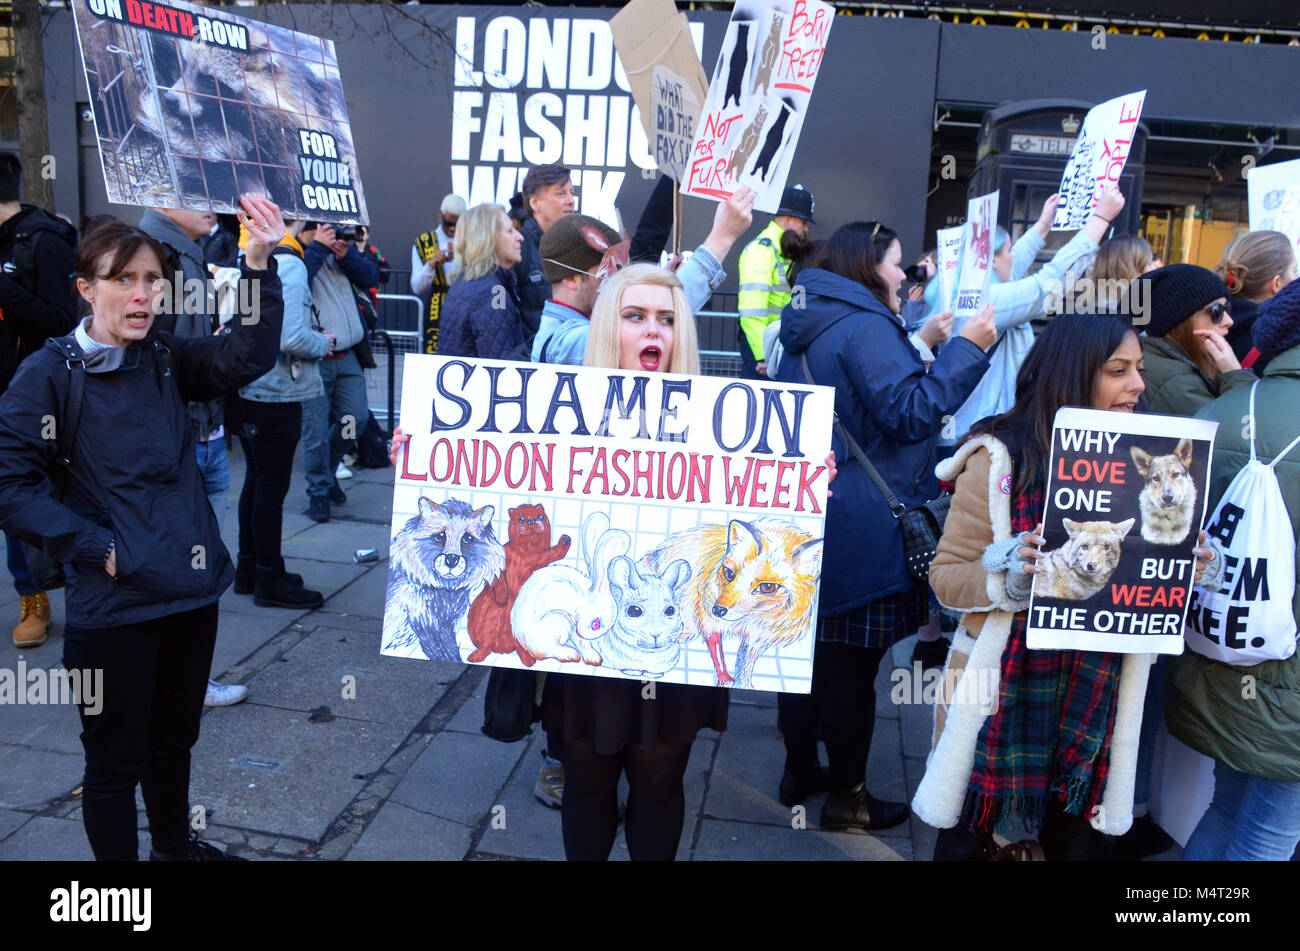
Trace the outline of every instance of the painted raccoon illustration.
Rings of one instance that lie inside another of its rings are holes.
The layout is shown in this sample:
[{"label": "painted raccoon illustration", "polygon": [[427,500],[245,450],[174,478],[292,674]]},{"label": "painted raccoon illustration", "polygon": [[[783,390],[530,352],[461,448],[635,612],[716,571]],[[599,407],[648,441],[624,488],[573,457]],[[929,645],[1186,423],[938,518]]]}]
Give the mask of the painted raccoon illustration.
[{"label": "painted raccoon illustration", "polygon": [[[322,67],[270,49],[266,33],[253,27],[249,32],[249,52],[238,52],[198,40],[176,44],[180,54],[166,48],[174,41],[153,42],[159,90],[147,89],[138,97],[136,121],[140,128],[165,142],[175,161],[183,192],[235,204],[243,192],[270,196],[283,205],[296,205],[296,156],[301,152],[297,130],[303,128],[332,132],[337,138],[345,135],[345,110],[341,86],[326,78]],[[351,141],[338,141],[340,156],[349,164],[355,181],[356,165]]]},{"label": "painted raccoon illustration", "polygon": [[392,540],[387,600],[384,622],[384,650],[406,646],[416,641],[429,659],[458,662],[462,660],[456,641],[456,626],[483,585],[502,572],[506,557],[491,525],[493,506],[485,506],[476,510],[463,501],[449,498],[440,504],[421,496],[417,512]]}]

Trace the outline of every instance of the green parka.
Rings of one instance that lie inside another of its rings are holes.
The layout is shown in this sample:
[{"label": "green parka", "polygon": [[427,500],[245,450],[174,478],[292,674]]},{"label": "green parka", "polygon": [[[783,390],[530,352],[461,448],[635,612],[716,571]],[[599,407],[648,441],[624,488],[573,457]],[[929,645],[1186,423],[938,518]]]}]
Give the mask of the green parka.
[{"label": "green parka", "polygon": [[1235,386],[1254,381],[1255,375],[1249,370],[1236,370],[1220,375],[1217,380],[1211,380],[1191,361],[1177,344],[1163,337],[1141,337],[1144,367],[1142,375],[1146,388],[1143,398],[1152,412],[1157,414],[1190,416]]},{"label": "green parka", "polygon": [[[1173,660],[1166,685],[1165,714],[1169,732],[1190,747],[1247,774],[1287,781],[1300,781],[1300,651],[1283,661],[1270,661],[1239,668],[1188,651]],[[1281,353],[1267,367],[1255,395],[1256,454],[1262,461],[1271,462],[1300,432],[1300,346]],[[1251,457],[1245,424],[1249,411],[1249,387],[1239,386],[1204,407],[1196,416],[1218,421],[1207,512],[1213,511],[1231,480]],[[1300,450],[1297,446],[1274,468],[1290,518],[1290,526],[1278,525],[1278,532],[1291,532],[1287,540],[1292,546],[1300,535]],[[1300,588],[1298,584],[1292,608],[1300,618]]]}]

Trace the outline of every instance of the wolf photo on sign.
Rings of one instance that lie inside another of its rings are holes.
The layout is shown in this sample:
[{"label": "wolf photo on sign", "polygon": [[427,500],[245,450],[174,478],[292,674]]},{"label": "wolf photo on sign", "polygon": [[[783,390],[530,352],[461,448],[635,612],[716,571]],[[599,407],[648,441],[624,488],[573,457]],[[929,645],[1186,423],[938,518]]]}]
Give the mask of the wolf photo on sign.
[{"label": "wolf photo on sign", "polygon": [[113,203],[234,213],[243,193],[268,197],[280,206],[286,219],[308,219],[341,223],[363,223],[368,217],[333,41],[176,0],[165,4],[134,0],[71,0],[108,198]]},{"label": "wolf photo on sign", "polygon": [[1205,517],[1209,469],[1217,424],[1204,420],[1070,408],[1058,410],[1054,427],[1042,534],[1046,539],[1032,584],[1027,642],[1030,649],[1069,649],[1132,653],[1181,653],[1195,566],[1194,546]]},{"label": "wolf photo on sign", "polygon": [[381,652],[386,655],[642,680],[808,693],[810,687],[827,484],[833,396],[827,388],[597,369],[407,355],[401,421],[411,438],[399,457],[395,480],[389,579]]}]

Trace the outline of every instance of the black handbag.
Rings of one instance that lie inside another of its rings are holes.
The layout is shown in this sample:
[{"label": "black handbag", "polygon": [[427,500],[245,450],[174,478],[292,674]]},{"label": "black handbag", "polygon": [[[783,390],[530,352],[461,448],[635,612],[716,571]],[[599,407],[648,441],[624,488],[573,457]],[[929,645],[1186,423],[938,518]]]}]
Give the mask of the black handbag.
[{"label": "black handbag", "polygon": [[[937,553],[937,547],[951,503],[951,495],[945,494],[909,509],[897,498],[858,444],[847,431],[836,414],[834,422],[835,432],[846,445],[884,498],[892,516],[898,521],[902,530],[905,562],[908,571],[915,580],[927,584],[929,568]],[[804,373],[809,383],[814,383],[805,352],[801,357]]]},{"label": "black handbag", "polygon": [[[67,363],[70,374],[68,396],[55,434],[56,442],[55,464],[47,479],[45,490],[57,501],[62,501],[71,467],[71,457],[78,430],[84,394],[84,365],[79,356],[75,358],[70,356]],[[63,587],[66,581],[62,564],[42,548],[21,542],[32,584],[40,591],[49,591]]]}]

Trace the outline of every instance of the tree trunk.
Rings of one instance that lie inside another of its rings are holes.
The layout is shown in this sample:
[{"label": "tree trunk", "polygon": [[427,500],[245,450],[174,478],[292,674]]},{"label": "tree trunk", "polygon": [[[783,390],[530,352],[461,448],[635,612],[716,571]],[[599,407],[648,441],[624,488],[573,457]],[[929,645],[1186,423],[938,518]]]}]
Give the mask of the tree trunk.
[{"label": "tree trunk", "polygon": [[23,201],[54,211],[54,200],[52,182],[55,172],[54,160],[50,152],[44,82],[45,70],[42,43],[42,29],[39,0],[13,0],[13,27],[20,154],[23,170]]}]

